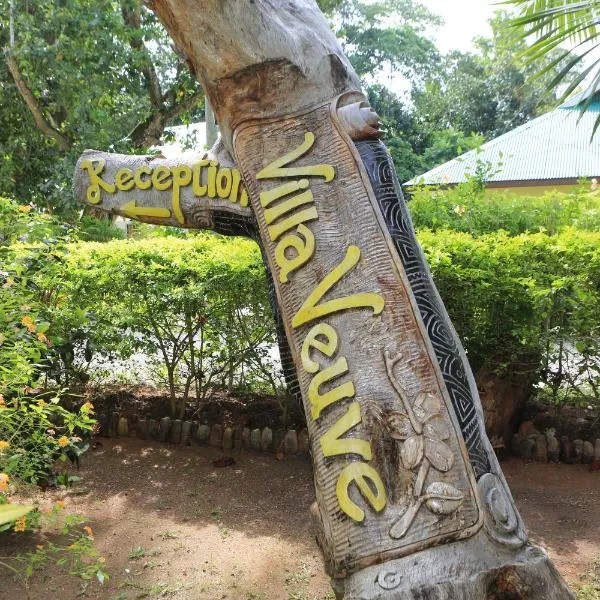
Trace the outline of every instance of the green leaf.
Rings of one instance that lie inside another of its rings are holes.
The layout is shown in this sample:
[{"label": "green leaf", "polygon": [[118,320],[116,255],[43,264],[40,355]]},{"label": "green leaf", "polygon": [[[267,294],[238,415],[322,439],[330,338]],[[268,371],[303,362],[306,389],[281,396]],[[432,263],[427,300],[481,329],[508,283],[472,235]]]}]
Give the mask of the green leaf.
[{"label": "green leaf", "polygon": [[33,511],[36,507],[33,505],[4,504],[0,506],[0,526],[11,523]]}]

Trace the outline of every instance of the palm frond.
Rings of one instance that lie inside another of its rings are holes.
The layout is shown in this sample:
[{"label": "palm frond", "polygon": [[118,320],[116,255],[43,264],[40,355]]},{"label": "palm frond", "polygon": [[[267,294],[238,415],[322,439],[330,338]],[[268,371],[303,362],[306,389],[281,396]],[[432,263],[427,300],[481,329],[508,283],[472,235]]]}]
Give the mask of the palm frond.
[{"label": "palm frond", "polygon": [[[536,79],[556,72],[547,85],[548,91],[554,92],[558,86],[568,81],[569,84],[561,95],[563,101],[583,82],[591,77],[590,93],[586,95],[581,107],[583,114],[593,100],[595,92],[600,86],[600,57],[589,63],[591,53],[598,49],[598,39],[600,35],[600,0],[507,0],[504,4],[515,6],[520,9],[520,15],[509,20],[509,26],[519,30],[519,37],[527,41],[532,40],[521,56],[529,67],[539,62],[543,64],[531,78]],[[548,62],[543,60],[559,50],[563,50],[557,56]],[[600,125],[600,116],[594,127],[594,134]]]}]

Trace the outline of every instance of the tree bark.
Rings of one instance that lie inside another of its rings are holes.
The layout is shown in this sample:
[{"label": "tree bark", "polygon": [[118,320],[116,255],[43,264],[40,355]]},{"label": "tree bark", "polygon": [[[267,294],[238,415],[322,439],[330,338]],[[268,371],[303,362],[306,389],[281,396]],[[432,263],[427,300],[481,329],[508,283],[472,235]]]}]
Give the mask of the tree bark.
[{"label": "tree bark", "polygon": [[58,144],[61,150],[68,152],[72,146],[72,142],[63,134],[51,125],[45,117],[42,110],[37,101],[23,77],[21,73],[14,55],[9,54],[6,58],[8,68],[15,82],[17,88],[20,94],[31,113],[38,128],[42,134],[55,140]]},{"label": "tree bark", "polygon": [[197,74],[215,110],[225,146],[235,158],[247,189],[270,272],[306,413],[314,463],[318,536],[337,595],[349,599],[387,599],[560,600],[573,597],[545,554],[531,545],[485,432],[476,385],[464,353],[437,292],[416,239],[388,153],[378,139],[377,117],[366,103],[357,78],[313,0],[154,0],[151,5]]}]

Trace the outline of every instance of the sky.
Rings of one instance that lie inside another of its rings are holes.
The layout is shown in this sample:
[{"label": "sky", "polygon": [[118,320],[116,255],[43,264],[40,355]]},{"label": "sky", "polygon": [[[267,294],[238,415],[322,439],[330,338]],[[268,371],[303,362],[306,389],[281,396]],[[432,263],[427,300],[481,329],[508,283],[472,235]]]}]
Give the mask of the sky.
[{"label": "sky", "polygon": [[479,36],[491,36],[491,30],[487,22],[500,7],[497,4],[498,0],[491,2],[487,0],[418,0],[432,12],[442,17],[444,21],[444,25],[438,28],[434,37],[438,48],[443,52],[454,50],[467,51],[472,50],[472,38]]}]

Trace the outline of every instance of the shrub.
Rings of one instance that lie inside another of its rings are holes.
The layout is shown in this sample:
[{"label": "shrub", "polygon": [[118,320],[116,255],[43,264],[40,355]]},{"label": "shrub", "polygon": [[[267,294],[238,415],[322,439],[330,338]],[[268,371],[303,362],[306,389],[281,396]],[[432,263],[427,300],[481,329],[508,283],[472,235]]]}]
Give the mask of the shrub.
[{"label": "shrub", "polygon": [[[75,447],[73,437],[92,429],[93,422],[88,411],[84,413],[70,411],[60,405],[60,392],[51,393],[52,400],[40,394],[46,367],[56,349],[56,337],[52,323],[47,319],[48,313],[44,291],[39,284],[41,278],[48,277],[57,263],[63,260],[68,251],[69,233],[57,224],[47,215],[39,213],[30,206],[19,206],[12,201],[0,198],[0,230],[3,234],[0,252],[0,378],[0,473],[36,483],[49,477],[56,459],[67,452],[76,453],[82,451]],[[63,435],[67,443],[59,443]]]},{"label": "shrub", "polygon": [[512,235],[543,231],[551,235],[559,232],[570,226],[583,230],[596,231],[600,230],[600,194],[586,186],[582,185],[570,193],[548,192],[541,196],[524,196],[513,193],[486,191],[476,178],[450,189],[434,189],[422,187],[416,189],[409,202],[410,211],[416,228],[427,228],[433,231],[447,229],[481,235],[503,230]]},{"label": "shrub", "polygon": [[565,386],[569,386],[571,399],[592,399],[599,403],[600,368],[600,234],[568,228],[553,237],[542,233],[511,236],[504,232],[475,236],[464,233],[446,230],[420,230],[418,235],[438,287],[454,324],[465,346],[474,370],[486,365],[501,370],[525,357],[536,357],[532,369],[539,371],[539,380],[557,391]]},{"label": "shrub", "polygon": [[[72,245],[68,256],[51,276],[64,282],[60,293],[68,298],[64,305],[81,306],[82,313],[93,326],[86,326],[86,333],[73,350],[79,361],[86,361],[85,349],[91,345],[100,354],[113,354],[123,358],[141,352],[155,360],[168,385],[173,416],[182,416],[187,399],[194,397],[199,401],[207,399],[216,387],[278,390],[280,382],[269,357],[269,350],[275,341],[273,318],[268,302],[265,273],[259,250],[255,243],[241,239],[232,240],[213,235],[204,234],[185,239],[171,237],[109,242],[105,244],[81,243]],[[70,314],[61,314],[59,309],[54,314],[55,320],[65,324],[64,329],[74,329],[69,323]]]}]

